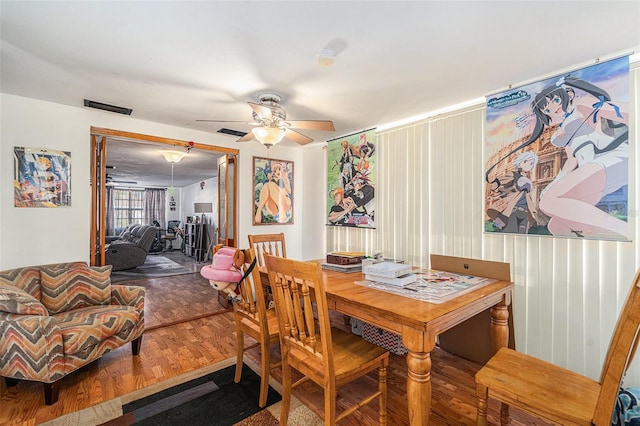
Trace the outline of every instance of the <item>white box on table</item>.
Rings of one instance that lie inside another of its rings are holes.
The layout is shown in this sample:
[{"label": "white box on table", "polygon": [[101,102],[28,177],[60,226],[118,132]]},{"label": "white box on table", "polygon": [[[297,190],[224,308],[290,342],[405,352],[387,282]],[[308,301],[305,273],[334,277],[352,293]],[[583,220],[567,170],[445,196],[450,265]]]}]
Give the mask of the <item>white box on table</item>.
[{"label": "white box on table", "polygon": [[366,274],[389,278],[394,278],[402,276],[410,273],[412,269],[410,265],[402,263],[388,262],[382,262],[369,265],[363,267],[363,272]]}]

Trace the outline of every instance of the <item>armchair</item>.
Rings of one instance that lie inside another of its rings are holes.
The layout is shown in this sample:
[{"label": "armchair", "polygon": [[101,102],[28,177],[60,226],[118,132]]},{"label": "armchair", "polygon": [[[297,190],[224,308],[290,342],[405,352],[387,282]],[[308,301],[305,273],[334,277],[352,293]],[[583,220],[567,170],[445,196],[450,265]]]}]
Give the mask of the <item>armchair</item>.
[{"label": "armchair", "polygon": [[138,354],[144,329],[144,287],[120,285],[112,285],[110,280],[111,266],[89,267],[84,261],[19,268],[0,272],[0,377],[4,377],[9,387],[19,380],[35,381],[44,383],[46,405],[51,405],[57,401],[61,379],[68,374],[97,359],[106,353],[131,341],[134,356]]},{"label": "armchair", "polygon": [[157,234],[157,228],[149,225],[136,225],[128,229],[129,233],[125,233],[122,238],[112,242],[106,249],[106,257],[105,264],[113,266],[113,271],[115,271],[132,268],[143,264]]},{"label": "armchair", "polygon": [[120,239],[127,239],[130,237],[132,230],[136,228],[142,226],[139,224],[130,224],[121,231],[119,235],[109,235],[105,237],[105,243],[108,244]]}]

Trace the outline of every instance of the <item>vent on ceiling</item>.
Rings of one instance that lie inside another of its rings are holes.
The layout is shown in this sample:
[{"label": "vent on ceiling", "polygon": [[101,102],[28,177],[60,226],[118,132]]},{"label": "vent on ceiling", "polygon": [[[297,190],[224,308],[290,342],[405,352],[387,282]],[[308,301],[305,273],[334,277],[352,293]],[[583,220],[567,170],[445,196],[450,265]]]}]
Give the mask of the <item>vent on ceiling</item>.
[{"label": "vent on ceiling", "polygon": [[221,128],[216,132],[221,133],[231,135],[239,137],[243,137],[248,133],[244,132],[230,129],[225,128]]},{"label": "vent on ceiling", "polygon": [[132,109],[111,105],[98,102],[85,99],[84,102],[84,106],[107,111],[112,112],[118,113],[126,115],[131,115]]}]

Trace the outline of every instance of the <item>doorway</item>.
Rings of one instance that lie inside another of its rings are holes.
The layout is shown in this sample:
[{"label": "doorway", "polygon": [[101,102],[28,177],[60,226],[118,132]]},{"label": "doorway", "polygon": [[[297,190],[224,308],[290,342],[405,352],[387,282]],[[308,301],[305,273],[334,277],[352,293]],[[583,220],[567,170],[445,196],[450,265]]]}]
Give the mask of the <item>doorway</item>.
[{"label": "doorway", "polygon": [[[201,144],[193,142],[142,134],[95,127],[90,128],[92,161],[91,166],[91,220],[90,259],[91,265],[104,265],[105,259],[106,219],[106,192],[108,172],[107,166],[107,152],[110,142],[113,146],[116,140],[132,143],[157,145],[159,151],[163,148],[172,149],[182,149],[196,152],[201,151],[213,153],[229,158],[236,159],[240,150],[230,148]],[[226,198],[217,200],[219,205],[232,206],[236,211],[237,187],[233,184],[233,191],[228,191],[218,196]],[[233,234],[229,236],[231,240],[236,241],[237,225],[236,227],[237,216],[229,217],[233,223],[227,228],[232,230]],[[210,168],[212,176],[216,174],[217,165],[214,161]],[[221,212],[217,212],[219,218]],[[143,159],[139,159],[141,164]]]}]

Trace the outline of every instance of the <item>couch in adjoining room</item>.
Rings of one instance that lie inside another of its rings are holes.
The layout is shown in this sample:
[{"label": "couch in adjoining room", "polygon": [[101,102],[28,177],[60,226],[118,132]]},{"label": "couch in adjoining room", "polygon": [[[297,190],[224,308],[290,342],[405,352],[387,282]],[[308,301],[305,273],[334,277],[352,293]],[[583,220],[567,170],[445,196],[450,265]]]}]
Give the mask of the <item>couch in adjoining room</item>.
[{"label": "couch in adjoining room", "polygon": [[45,402],[50,405],[57,402],[61,379],[68,374],[97,359],[109,351],[131,342],[133,355],[138,355],[144,330],[144,307],[145,287],[110,284],[111,266],[90,267],[84,262],[65,263],[26,267],[0,271],[0,377],[4,377],[9,387],[19,380],[43,382],[45,391]]},{"label": "couch in adjoining room", "polygon": [[132,225],[117,239],[111,242],[106,249],[105,264],[113,266],[113,271],[117,271],[132,268],[143,264],[157,234],[158,230],[156,227],[148,225]]}]

